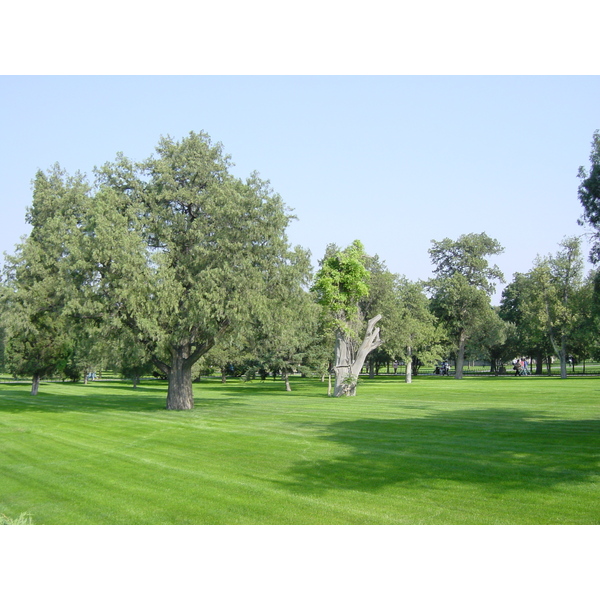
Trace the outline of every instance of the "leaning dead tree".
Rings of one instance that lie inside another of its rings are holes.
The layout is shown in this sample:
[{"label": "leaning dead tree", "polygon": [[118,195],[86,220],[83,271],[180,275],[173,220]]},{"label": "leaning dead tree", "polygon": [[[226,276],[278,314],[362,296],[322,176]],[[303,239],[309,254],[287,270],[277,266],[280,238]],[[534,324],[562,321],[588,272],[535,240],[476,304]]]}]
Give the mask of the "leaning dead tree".
[{"label": "leaning dead tree", "polygon": [[337,329],[336,334],[335,357],[333,368],[335,379],[334,397],[355,396],[358,378],[368,354],[382,344],[380,337],[380,328],[375,326],[383,315],[378,315],[368,321],[367,328],[362,342],[355,352],[353,341],[343,329]]}]

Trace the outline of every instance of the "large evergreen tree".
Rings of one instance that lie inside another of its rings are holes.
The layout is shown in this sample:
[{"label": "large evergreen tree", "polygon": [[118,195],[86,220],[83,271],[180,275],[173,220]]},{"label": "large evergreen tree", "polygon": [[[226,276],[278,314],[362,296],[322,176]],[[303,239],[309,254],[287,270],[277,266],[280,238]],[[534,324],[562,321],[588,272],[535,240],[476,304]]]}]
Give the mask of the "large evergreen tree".
[{"label": "large evergreen tree", "polygon": [[70,278],[77,283],[77,310],[79,318],[101,318],[115,334],[125,327],[143,348],[145,354],[168,379],[167,409],[189,409],[193,407],[192,366],[229,330],[272,308],[281,290],[281,274],[302,250],[290,250],[285,231],[292,217],[280,197],[255,173],[244,181],[230,174],[231,163],[220,144],[214,144],[206,133],[192,133],[178,142],[166,136],[161,138],[154,155],[138,164],[120,154],[115,161],[97,169],[93,201],[87,205],[78,227],[81,236],[67,236]]},{"label": "large evergreen tree", "polygon": [[32,226],[31,234],[17,246],[15,254],[7,257],[4,272],[2,319],[6,332],[6,366],[14,375],[27,375],[32,377],[32,394],[36,395],[41,379],[65,367],[76,343],[75,332],[69,321],[74,305],[74,286],[67,273],[67,265],[70,259],[69,248],[80,233],[81,220],[89,200],[89,186],[81,174],[70,178],[57,164],[46,173],[38,171],[33,182],[33,202],[27,213],[26,221]]}]

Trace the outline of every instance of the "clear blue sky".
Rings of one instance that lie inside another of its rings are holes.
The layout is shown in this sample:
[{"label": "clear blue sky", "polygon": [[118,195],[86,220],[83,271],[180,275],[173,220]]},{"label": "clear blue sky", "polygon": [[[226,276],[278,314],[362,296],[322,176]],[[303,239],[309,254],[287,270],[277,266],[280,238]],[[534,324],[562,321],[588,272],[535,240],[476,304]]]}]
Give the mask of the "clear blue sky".
[{"label": "clear blue sky", "polygon": [[21,235],[28,233],[24,214],[31,201],[31,181],[37,169],[47,169],[56,161],[71,174],[78,170],[88,173],[121,151],[136,161],[150,156],[161,134],[179,138],[191,131],[204,130],[232,156],[237,176],[244,176],[257,169],[299,217],[288,230],[291,242],[310,249],[316,264],[329,242],[344,246],[359,238],[370,254],[378,254],[392,271],[416,281],[432,275],[428,251],[432,239],[454,238],[464,233],[484,231],[504,244],[506,252],[495,260],[510,281],[514,272],[529,270],[537,254],[555,253],[562,237],[585,232],[576,222],[582,211],[577,196],[579,165],[588,166],[592,133],[600,127],[600,76],[164,76],[0,76],[0,200],[1,204],[0,251],[12,252]]}]

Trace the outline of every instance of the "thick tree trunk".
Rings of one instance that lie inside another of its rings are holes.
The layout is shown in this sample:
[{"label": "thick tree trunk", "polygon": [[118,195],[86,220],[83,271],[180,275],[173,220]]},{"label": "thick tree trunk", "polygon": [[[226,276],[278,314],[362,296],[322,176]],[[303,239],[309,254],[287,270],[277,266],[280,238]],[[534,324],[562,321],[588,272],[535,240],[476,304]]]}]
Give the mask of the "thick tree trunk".
[{"label": "thick tree trunk", "polygon": [[[337,330],[336,334],[335,357],[335,362],[334,367],[335,377],[334,396],[339,397],[343,395],[355,395],[355,390],[356,384],[352,385],[352,379],[351,368],[353,361],[351,342],[341,330]],[[354,393],[349,393],[351,388]]]},{"label": "thick tree trunk", "polygon": [[374,325],[382,318],[382,314],[377,316],[369,320],[364,339],[355,356],[353,354],[351,343],[342,330],[336,332],[335,362],[334,367],[336,378],[334,392],[334,397],[347,396],[355,396],[358,377],[363,367],[365,360],[370,352],[380,346],[382,342],[379,336],[380,329]]},{"label": "thick tree trunk", "polygon": [[543,375],[543,355],[541,351],[537,351],[535,355],[536,357],[536,369],[535,374],[538,375]]},{"label": "thick tree trunk", "polygon": [[369,363],[369,377],[370,379],[374,379],[375,377],[375,365],[373,360],[370,360]]},{"label": "thick tree trunk", "polygon": [[41,376],[37,373],[33,375],[32,380],[32,384],[31,395],[33,396],[37,395],[41,378]]},{"label": "thick tree trunk", "polygon": [[185,347],[180,347],[172,349],[172,363],[168,377],[168,390],[166,408],[169,410],[185,410],[192,409],[194,406],[192,383],[192,364],[189,363],[187,353]]},{"label": "thick tree trunk", "polygon": [[192,368],[195,363],[214,346],[216,339],[225,332],[229,325],[229,319],[224,319],[217,335],[206,338],[204,342],[196,346],[188,340],[171,347],[171,365],[167,364],[155,354],[150,357],[152,361],[168,379],[168,389],[166,406],[167,410],[188,410],[194,407],[192,380]]}]

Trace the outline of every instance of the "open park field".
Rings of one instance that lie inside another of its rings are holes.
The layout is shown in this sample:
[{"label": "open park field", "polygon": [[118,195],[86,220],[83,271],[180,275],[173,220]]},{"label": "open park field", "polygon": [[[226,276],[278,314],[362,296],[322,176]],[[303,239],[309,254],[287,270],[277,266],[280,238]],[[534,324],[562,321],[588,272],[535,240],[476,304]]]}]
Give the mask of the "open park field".
[{"label": "open park field", "polygon": [[204,381],[194,385],[196,408],[184,412],[165,411],[166,383],[145,381],[135,390],[126,382],[97,381],[91,384],[43,383],[37,397],[30,396],[30,384],[0,383],[0,512],[12,519],[28,512],[34,524],[600,524],[600,378],[468,378],[458,381],[448,378],[418,377],[408,386],[401,377],[384,376],[362,382],[355,398],[327,398],[327,385],[315,379],[293,379],[291,394],[284,391],[282,381]]}]

